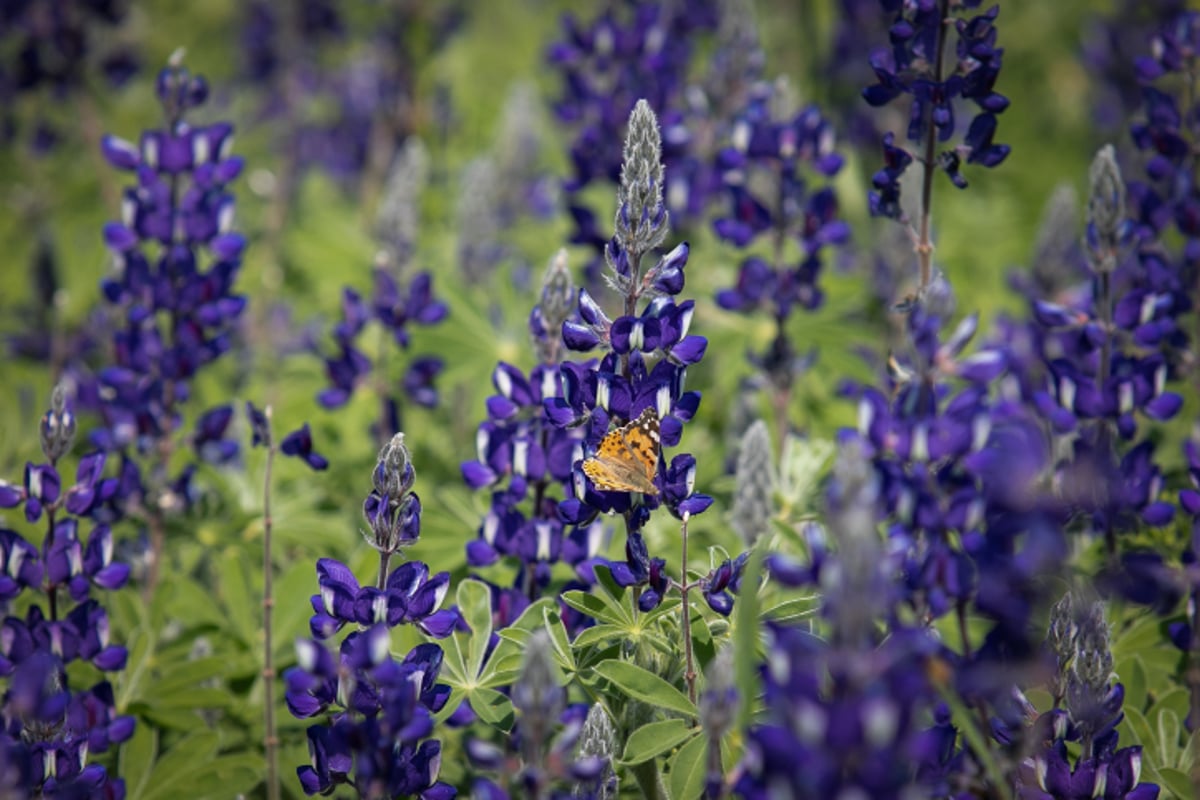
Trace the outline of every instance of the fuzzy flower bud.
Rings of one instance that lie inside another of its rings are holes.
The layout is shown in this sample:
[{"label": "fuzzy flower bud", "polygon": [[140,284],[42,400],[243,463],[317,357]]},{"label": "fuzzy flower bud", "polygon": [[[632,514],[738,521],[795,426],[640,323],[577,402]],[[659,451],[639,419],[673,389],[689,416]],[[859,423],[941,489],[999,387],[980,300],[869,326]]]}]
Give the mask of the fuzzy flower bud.
[{"label": "fuzzy flower bud", "polygon": [[403,267],[409,260],[415,250],[419,221],[419,199],[426,185],[429,166],[427,152],[421,141],[415,137],[410,137],[396,157],[386,181],[383,198],[379,206],[376,221],[376,235],[382,244],[387,261],[395,268]]},{"label": "fuzzy flower bud", "polygon": [[1096,155],[1089,170],[1088,232],[1087,243],[1093,269],[1098,273],[1110,273],[1116,269],[1125,216],[1125,188],[1120,169],[1116,162],[1114,149],[1111,144],[1103,147]]},{"label": "fuzzy flower bud", "polygon": [[377,458],[377,463],[373,476],[375,491],[397,499],[410,491],[415,480],[415,471],[412,465],[410,455],[404,443],[405,435],[399,431],[381,449]]},{"label": "fuzzy flower bud", "polygon": [[619,784],[617,774],[613,771],[612,764],[616,757],[616,731],[608,714],[599,702],[591,707],[584,723],[576,753],[578,762],[588,759],[603,759],[608,763],[598,781],[577,784],[572,795],[578,798],[592,798],[596,800],[614,800],[618,795]]},{"label": "fuzzy flower bud", "polygon": [[73,443],[77,427],[75,417],[67,406],[65,387],[60,383],[52,390],[50,408],[42,418],[40,426],[41,447],[47,459],[53,464],[70,450]]},{"label": "fuzzy flower bud", "polygon": [[721,649],[706,671],[707,684],[698,701],[698,709],[701,726],[708,737],[708,745],[706,779],[707,796],[712,797],[720,796],[723,784],[723,773],[721,757],[721,739],[735,724],[740,704],[740,700],[734,680],[733,651],[728,645]]},{"label": "fuzzy flower bud", "polygon": [[733,506],[732,523],[746,547],[751,547],[766,530],[772,514],[772,495],[775,483],[772,461],[770,437],[765,422],[757,420],[745,432],[739,445],[736,472],[737,480]]},{"label": "fuzzy flower bud", "polygon": [[657,117],[647,101],[643,99],[638,101],[630,115],[624,150],[620,184],[617,195],[618,209],[616,216],[616,240],[626,252],[644,253],[662,243],[667,233],[667,212],[663,203],[663,185],[662,144]]},{"label": "fuzzy flower bud", "polygon": [[549,635],[544,629],[539,629],[528,640],[521,673],[512,689],[511,697],[513,705],[521,714],[520,721],[525,760],[527,765],[540,764],[543,746],[549,739],[552,728],[557,725],[564,706],[563,692],[555,678],[555,669]]},{"label": "fuzzy flower bud", "polygon": [[561,338],[560,332],[563,324],[571,315],[575,309],[577,293],[567,262],[567,253],[565,249],[560,249],[551,260],[542,278],[540,302],[535,312],[540,318],[540,335],[535,336],[535,345],[544,364],[554,361]]}]

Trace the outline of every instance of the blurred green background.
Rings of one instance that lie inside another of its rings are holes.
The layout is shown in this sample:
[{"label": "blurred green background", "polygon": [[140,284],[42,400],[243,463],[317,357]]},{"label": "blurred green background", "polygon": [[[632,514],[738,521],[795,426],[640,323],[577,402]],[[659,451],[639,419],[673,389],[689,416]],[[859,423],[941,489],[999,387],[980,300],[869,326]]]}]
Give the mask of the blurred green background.
[{"label": "blurred green background", "polygon": [[[237,227],[250,238],[238,287],[249,299],[248,334],[235,358],[221,361],[197,382],[189,416],[220,401],[271,403],[280,435],[308,420],[331,468],[319,474],[288,458],[277,464],[275,511],[280,578],[276,645],[286,665],[294,638],[305,630],[315,557],[329,555],[367,568],[372,552],[359,540],[360,504],[369,489],[376,444],[367,431],[378,405],[365,385],[345,409],[325,411],[313,399],[325,383],[321,361],[307,354],[278,359],[265,332],[273,307],[287,307],[296,330],[316,322],[323,337],[337,317],[343,284],[369,293],[376,244],[371,234],[378,191],[348,190],[317,169],[305,172],[291,205],[281,211],[272,195],[282,169],[280,121],[260,118],[270,88],[249,84],[243,75],[245,8],[232,0],[186,4],[160,1],[133,3],[121,28],[104,34],[137,47],[143,69],[119,92],[90,72],[85,89],[61,100],[47,93],[23,98],[14,111],[23,126],[48,120],[61,137],[48,153],[36,154],[22,141],[0,149],[0,336],[26,332],[38,296],[31,269],[40,242],[51,246],[60,286],[54,302],[55,326],[74,331],[101,300],[98,284],[110,266],[100,227],[118,216],[118,196],[126,177],[103,162],[97,144],[106,131],[135,141],[141,130],[161,124],[152,84],[157,70],[177,48],[186,48],[186,66],[209,79],[213,92],[196,121],[232,120],[246,168],[237,184]],[[495,145],[506,100],[518,82],[533,83],[543,108],[531,122],[543,136],[542,166],[556,177],[566,177],[569,132],[554,124],[548,102],[560,92],[559,76],[543,61],[546,47],[561,35],[560,16],[567,9],[590,21],[602,4],[543,0],[460,3],[461,25],[438,49],[432,46],[437,4],[398,3],[418,21],[403,37],[415,73],[412,119],[431,156],[431,181],[423,195],[415,267],[433,272],[436,292],[451,305],[444,324],[413,330],[414,353],[435,353],[446,360],[438,409],[406,409],[405,426],[424,503],[423,539],[410,556],[465,575],[463,545],[474,536],[488,498],[463,487],[458,464],[474,457],[474,436],[497,359],[532,367],[526,323],[541,271],[568,236],[566,214],[504,232],[517,254],[486,286],[465,281],[456,263],[458,194],[463,166]],[[1045,202],[1057,184],[1068,183],[1084,197],[1087,165],[1108,134],[1093,122],[1089,76],[1079,55],[1094,15],[1108,13],[1108,4],[1004,2],[997,25],[1006,63],[997,89],[1011,99],[996,138],[1013,146],[1008,160],[995,170],[968,170],[969,190],[958,191],[939,175],[935,192],[936,260],[957,290],[960,314],[978,308],[987,320],[1021,305],[1007,286],[1007,273],[1028,261]],[[256,578],[247,574],[261,540],[261,453],[247,451],[244,471],[205,469],[201,481],[212,489],[195,516],[175,523],[169,597],[155,614],[187,620],[213,639],[237,638],[247,682],[252,681],[256,619],[252,599]],[[732,479],[725,475],[724,452],[739,380],[752,373],[744,354],[764,347],[772,335],[771,321],[724,313],[711,301],[715,290],[733,283],[741,254],[698,226],[672,235],[669,244],[686,235],[692,245],[684,297],[698,301],[692,332],[710,337],[708,355],[688,374],[689,386],[705,393],[696,424],[687,427],[682,448],[700,461],[697,489],[717,496],[717,505],[692,527],[699,544],[736,545],[726,522]],[[852,405],[834,396],[840,379],[873,377],[856,350],[886,351],[884,328],[863,322],[869,299],[861,262],[891,222],[867,217],[865,195],[880,153],[847,151],[848,165],[836,182],[855,237],[848,252],[861,263],[827,271],[825,308],[790,321],[798,342],[819,346],[820,362],[792,397],[791,425],[824,440],[855,417]],[[767,76],[785,75],[805,101],[842,102],[825,76],[817,72],[836,12],[835,4],[764,0],[753,4],[767,55]],[[36,423],[55,379],[46,365],[6,357],[0,363],[0,476],[19,481],[24,462],[40,458]],[[113,611],[116,638],[151,629],[132,599]],[[282,761],[286,771],[305,759],[300,724],[284,714],[280,720],[292,731]],[[453,124],[440,130],[433,110],[439,91],[449,98]],[[606,222],[615,203],[599,187],[588,194]],[[672,535],[672,523],[657,519],[648,536],[652,548]],[[377,4],[343,4],[348,20],[380,13]],[[532,271],[532,287],[522,290],[512,274],[517,269]],[[577,275],[588,254],[570,247],[570,262]]]}]

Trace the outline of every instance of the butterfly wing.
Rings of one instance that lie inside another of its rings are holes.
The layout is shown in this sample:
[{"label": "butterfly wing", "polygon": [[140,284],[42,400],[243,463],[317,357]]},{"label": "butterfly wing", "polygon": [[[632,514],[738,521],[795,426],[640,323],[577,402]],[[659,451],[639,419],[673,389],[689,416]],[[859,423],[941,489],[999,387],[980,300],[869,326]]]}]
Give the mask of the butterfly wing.
[{"label": "butterfly wing", "polygon": [[658,494],[658,489],[652,482],[657,469],[659,440],[658,419],[652,408],[647,408],[637,419],[608,433],[601,442],[594,457],[586,459],[582,465],[583,471],[600,491],[620,491]]}]

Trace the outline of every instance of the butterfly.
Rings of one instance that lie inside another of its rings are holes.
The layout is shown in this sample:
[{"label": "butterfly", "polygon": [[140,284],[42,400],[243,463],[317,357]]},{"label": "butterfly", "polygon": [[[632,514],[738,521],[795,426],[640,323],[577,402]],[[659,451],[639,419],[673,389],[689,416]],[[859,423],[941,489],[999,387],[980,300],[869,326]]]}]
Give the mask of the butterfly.
[{"label": "butterfly", "polygon": [[659,419],[654,409],[649,406],[634,420],[609,432],[600,443],[596,455],[583,461],[582,469],[598,490],[634,492],[655,495],[660,492],[653,482],[656,473],[660,440]]}]

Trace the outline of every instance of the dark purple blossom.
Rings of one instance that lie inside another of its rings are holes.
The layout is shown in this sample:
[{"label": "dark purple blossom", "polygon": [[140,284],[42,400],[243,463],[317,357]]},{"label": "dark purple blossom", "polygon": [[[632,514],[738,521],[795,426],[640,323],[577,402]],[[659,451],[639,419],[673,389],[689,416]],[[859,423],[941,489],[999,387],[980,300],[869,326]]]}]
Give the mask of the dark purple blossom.
[{"label": "dark purple blossom", "polygon": [[[344,783],[354,786],[361,796],[373,795],[381,789],[389,796],[455,797],[455,789],[439,781],[441,742],[430,737],[434,729],[433,715],[444,707],[450,696],[449,686],[437,683],[443,658],[441,647],[430,642],[417,645],[401,659],[391,655],[390,628],[409,623],[437,636],[448,636],[459,620],[455,610],[438,610],[449,586],[448,572],[432,576],[425,563],[409,561],[391,564],[401,545],[413,544],[419,535],[420,505],[411,489],[416,476],[400,433],[381,452],[373,477],[373,490],[363,510],[376,527],[395,530],[378,521],[398,509],[407,538],[399,542],[395,537],[372,541],[380,555],[380,576],[373,585],[363,586],[345,564],[325,557],[317,562],[319,593],[312,597],[311,638],[297,641],[297,666],[285,672],[285,698],[290,712],[299,719],[323,718],[307,730],[311,762],[296,769],[305,794],[328,793]],[[356,627],[336,645],[333,638],[347,623]]]},{"label": "dark purple blossom", "polygon": [[297,457],[305,461],[312,470],[319,471],[325,470],[328,466],[328,460],[314,449],[314,443],[308,423],[304,423],[302,427],[286,435],[280,444],[280,451],[285,455]]}]

